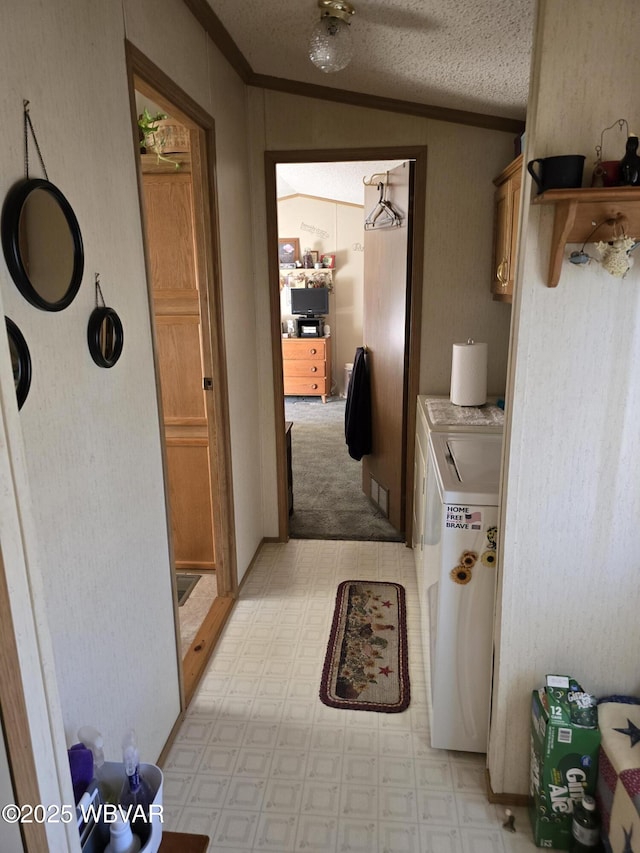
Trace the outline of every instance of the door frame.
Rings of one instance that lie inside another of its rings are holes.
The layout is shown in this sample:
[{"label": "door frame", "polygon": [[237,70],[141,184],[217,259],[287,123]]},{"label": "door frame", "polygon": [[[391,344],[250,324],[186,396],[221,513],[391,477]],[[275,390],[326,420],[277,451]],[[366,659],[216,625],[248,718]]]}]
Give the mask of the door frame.
[{"label": "door frame", "polygon": [[[189,700],[225,622],[238,591],[235,530],[225,337],[224,332],[216,171],[215,120],[129,41],[124,40],[131,105],[131,115],[140,204],[141,222],[145,220],[142,198],[142,173],[139,154],[137,121],[134,94],[136,90],[147,96],[189,128],[192,146],[192,183],[194,194],[196,240],[200,283],[205,287],[209,334],[202,344],[211,357],[213,388],[205,397],[209,427],[214,546],[218,594],[205,620],[210,630],[206,637],[199,632],[192,646],[198,652],[194,660],[186,660],[183,668],[181,656],[171,522],[169,512],[166,445],[159,374],[155,372],[162,451],[163,473],[176,630],[176,640],[181,677],[181,701],[184,709]],[[146,230],[143,226],[143,236],[154,363],[157,365],[153,297],[149,273],[150,267],[145,236]]]},{"label": "door frame", "polygon": [[403,434],[405,469],[405,541],[410,544],[412,532],[413,470],[415,422],[415,401],[419,390],[424,254],[424,237],[426,210],[427,146],[395,146],[389,147],[268,151],[264,153],[268,264],[269,298],[271,321],[272,354],[277,473],[278,539],[286,542],[288,538],[288,506],[285,433],[283,428],[284,418],[283,368],[282,361],[278,255],[276,168],[279,163],[298,163],[397,160],[415,160],[415,169],[412,202],[412,232],[408,236],[410,249],[408,253],[407,324],[405,334],[405,378],[407,406],[403,416],[404,425]]}]

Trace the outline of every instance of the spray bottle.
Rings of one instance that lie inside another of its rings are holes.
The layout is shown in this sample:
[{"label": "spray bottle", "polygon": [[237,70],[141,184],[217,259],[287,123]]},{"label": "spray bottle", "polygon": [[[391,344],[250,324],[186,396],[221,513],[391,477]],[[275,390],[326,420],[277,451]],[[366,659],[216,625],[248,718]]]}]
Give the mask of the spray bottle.
[{"label": "spray bottle", "polygon": [[132,833],[131,827],[129,823],[121,814],[117,813],[116,818],[110,825],[110,841],[105,850],[105,853],[139,853],[141,846],[141,842],[139,837]]},{"label": "spray bottle", "polygon": [[124,769],[126,776],[119,798],[120,806],[124,809],[131,807],[128,815],[133,829],[144,842],[150,831],[150,806],[153,800],[153,795],[148,784],[140,773],[140,762],[134,729],[127,731],[122,743]]},{"label": "spray bottle", "polygon": [[109,784],[106,777],[104,765],[105,761],[103,748],[104,744],[102,734],[92,726],[83,726],[78,731],[78,739],[86,748],[90,749],[93,755],[94,769],[94,781],[97,783],[102,802],[116,804],[118,791],[113,789]]}]

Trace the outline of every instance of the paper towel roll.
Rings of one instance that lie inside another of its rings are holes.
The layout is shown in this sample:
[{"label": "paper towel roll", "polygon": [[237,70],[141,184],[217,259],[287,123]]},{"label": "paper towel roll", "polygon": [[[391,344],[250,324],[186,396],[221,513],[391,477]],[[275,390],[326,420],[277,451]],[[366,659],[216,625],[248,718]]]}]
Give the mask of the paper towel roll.
[{"label": "paper towel roll", "polygon": [[486,404],[487,394],[487,359],[488,347],[486,343],[478,343],[470,340],[466,343],[453,343],[450,399],[453,404],[463,406],[477,406]]}]

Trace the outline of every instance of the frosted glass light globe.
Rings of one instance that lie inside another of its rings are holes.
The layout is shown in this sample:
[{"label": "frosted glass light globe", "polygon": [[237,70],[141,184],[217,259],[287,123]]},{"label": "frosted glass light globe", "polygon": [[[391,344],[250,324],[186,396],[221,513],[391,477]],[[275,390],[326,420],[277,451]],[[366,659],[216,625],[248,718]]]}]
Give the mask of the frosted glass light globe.
[{"label": "frosted glass light globe", "polygon": [[320,70],[326,73],[336,72],[344,68],[351,60],[353,53],[353,48],[349,24],[336,17],[324,16],[316,25],[312,31],[309,49],[309,58]]}]

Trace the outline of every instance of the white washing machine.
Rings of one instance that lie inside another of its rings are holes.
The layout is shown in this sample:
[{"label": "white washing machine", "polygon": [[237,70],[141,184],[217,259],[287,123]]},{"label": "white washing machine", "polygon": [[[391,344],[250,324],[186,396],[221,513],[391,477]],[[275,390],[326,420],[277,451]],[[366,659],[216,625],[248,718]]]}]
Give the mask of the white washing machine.
[{"label": "white washing machine", "polygon": [[496,405],[496,398],[490,398],[485,406],[477,407],[462,407],[451,403],[449,397],[434,395],[419,395],[417,399],[416,416],[416,432],[414,458],[414,483],[412,533],[412,542],[421,607],[421,621],[423,636],[428,636],[428,614],[425,606],[421,605],[425,600],[423,563],[424,558],[426,513],[430,510],[426,501],[426,486],[428,477],[429,459],[428,447],[430,435],[434,432],[482,434],[502,435],[504,422],[504,411]]},{"label": "white washing machine", "polygon": [[494,607],[496,586],[498,499],[502,446],[502,435],[472,432],[431,432],[429,436],[425,504],[424,541],[422,559],[421,607],[425,643],[424,654],[430,711],[431,743],[433,747],[486,753],[487,744],[492,672]]}]

